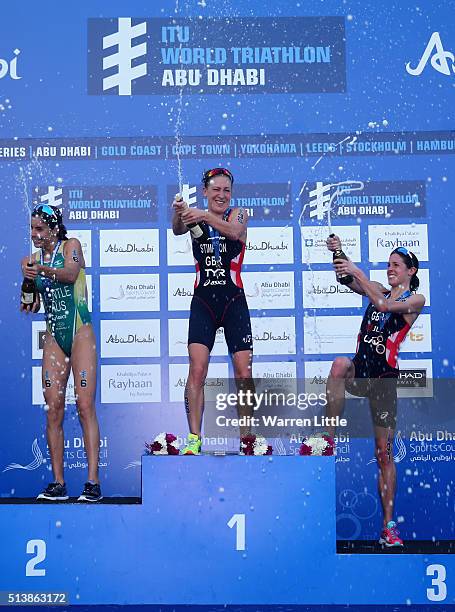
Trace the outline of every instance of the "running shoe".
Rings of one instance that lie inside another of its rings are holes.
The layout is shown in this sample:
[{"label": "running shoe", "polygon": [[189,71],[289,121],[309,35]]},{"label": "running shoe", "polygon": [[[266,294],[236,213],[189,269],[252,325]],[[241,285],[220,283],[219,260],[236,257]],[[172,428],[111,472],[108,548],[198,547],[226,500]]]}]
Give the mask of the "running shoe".
[{"label": "running shoe", "polygon": [[182,455],[201,455],[201,445],[202,443],[200,438],[198,435],[190,433],[187,440],[187,444],[182,451]]},{"label": "running shoe", "polygon": [[97,502],[104,498],[101,493],[100,485],[95,483],[89,482],[85,482],[84,489],[82,493],[78,498],[77,502]]},{"label": "running shoe", "polygon": [[385,529],[383,530],[379,539],[379,543],[388,547],[394,547],[403,546],[403,542],[399,535],[395,521],[389,521]]},{"label": "running shoe", "polygon": [[43,492],[38,495],[36,499],[38,500],[59,501],[65,501],[69,499],[67,492],[66,485],[58,482],[52,482],[45,488]]}]

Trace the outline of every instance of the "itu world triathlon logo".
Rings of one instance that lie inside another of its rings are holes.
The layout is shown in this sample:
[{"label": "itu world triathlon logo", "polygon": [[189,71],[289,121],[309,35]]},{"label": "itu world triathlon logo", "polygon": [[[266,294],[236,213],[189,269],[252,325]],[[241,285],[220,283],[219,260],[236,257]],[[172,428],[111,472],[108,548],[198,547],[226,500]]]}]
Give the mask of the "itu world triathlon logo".
[{"label": "itu world triathlon logo", "polygon": [[325,216],[329,217],[337,200],[340,195],[349,193],[355,191],[363,190],[364,186],[363,181],[344,181],[332,184],[324,184],[323,182],[317,181],[314,189],[309,191],[309,201],[304,207],[304,211],[308,206],[310,210],[309,216],[318,220],[323,220]]},{"label": "itu world triathlon logo", "polygon": [[56,207],[61,207],[63,204],[63,190],[64,189],[52,186],[48,186],[47,191],[39,195],[39,204],[45,204]]},{"label": "itu world triathlon logo", "polygon": [[420,76],[429,61],[433,69],[442,74],[449,76],[455,73],[455,57],[453,53],[445,50],[443,46],[439,32],[433,32],[421,57],[417,65],[413,68],[410,61],[406,65],[406,71],[413,76]]},{"label": "itu world triathlon logo", "polygon": [[90,94],[116,94],[122,96],[134,94],[138,83],[148,74],[147,61],[139,61],[147,57],[147,21],[142,21],[133,25],[133,18],[121,17],[113,20],[99,19],[89,19],[89,31],[88,35],[89,43],[89,76],[88,89]]}]

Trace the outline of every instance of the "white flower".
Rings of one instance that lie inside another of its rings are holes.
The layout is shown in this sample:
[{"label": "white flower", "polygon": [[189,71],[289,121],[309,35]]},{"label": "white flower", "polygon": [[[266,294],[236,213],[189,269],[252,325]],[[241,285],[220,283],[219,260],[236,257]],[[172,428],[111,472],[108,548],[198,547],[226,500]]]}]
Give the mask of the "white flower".
[{"label": "white flower", "polygon": [[253,451],[255,455],[265,455],[267,451],[268,447],[267,441],[264,437],[260,436],[256,436],[256,437],[254,442]]},{"label": "white flower", "polygon": [[324,438],[314,436],[316,437],[310,437],[305,440],[305,444],[310,447],[311,447],[312,451],[311,455],[321,455],[328,446],[328,442]]}]

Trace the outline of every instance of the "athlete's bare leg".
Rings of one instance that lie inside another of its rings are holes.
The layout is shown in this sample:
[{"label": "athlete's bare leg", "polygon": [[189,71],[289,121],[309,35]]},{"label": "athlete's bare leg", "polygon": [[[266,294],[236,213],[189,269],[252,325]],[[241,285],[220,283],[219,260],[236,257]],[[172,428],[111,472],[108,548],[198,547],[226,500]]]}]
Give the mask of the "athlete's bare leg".
[{"label": "athlete's bare leg", "polygon": [[[345,395],[346,381],[354,378],[355,372],[355,368],[352,360],[346,357],[337,357],[333,362],[327,382],[326,390],[327,396],[327,402],[326,413],[328,417],[333,417],[340,416],[343,411],[345,400]],[[335,427],[331,426],[327,428],[329,436],[335,436]]]},{"label": "athlete's bare leg", "polygon": [[97,375],[96,366],[97,361],[96,354],[96,341],[92,326],[87,324],[79,328],[73,340],[71,362],[74,379],[77,410],[82,428],[85,448],[88,461],[88,480],[99,484],[98,468],[100,436],[95,407],[96,375]]},{"label": "athlete's bare leg", "polygon": [[70,368],[69,360],[52,335],[47,331],[44,339],[42,369],[42,379],[44,396],[47,407],[47,421],[46,432],[52,467],[55,482],[64,483],[63,464],[64,437],[63,426],[65,403],[65,394]]},{"label": "athlete's bare leg", "polygon": [[[249,391],[254,394],[255,390],[254,381],[252,377],[252,364],[253,354],[251,350],[243,350],[235,352],[232,357],[237,390],[241,390],[245,392]],[[245,402],[241,403],[239,402],[237,405],[238,414],[239,418],[246,416],[252,417],[254,414],[254,404]],[[243,426],[239,428],[240,430],[240,436],[243,437],[251,434],[251,428],[247,426]]]},{"label": "athlete's bare leg", "polygon": [[185,406],[190,432],[201,437],[202,418],[204,407],[204,385],[207,375],[209,360],[209,349],[205,345],[197,343],[192,343],[188,345],[189,359],[189,372],[185,392]]},{"label": "athlete's bare leg", "polygon": [[396,489],[396,468],[393,455],[393,448],[394,430],[390,428],[384,428],[374,425],[375,437],[375,452],[379,470],[378,487],[383,513],[383,525],[385,529],[388,522],[392,520],[393,516],[394,504]]}]

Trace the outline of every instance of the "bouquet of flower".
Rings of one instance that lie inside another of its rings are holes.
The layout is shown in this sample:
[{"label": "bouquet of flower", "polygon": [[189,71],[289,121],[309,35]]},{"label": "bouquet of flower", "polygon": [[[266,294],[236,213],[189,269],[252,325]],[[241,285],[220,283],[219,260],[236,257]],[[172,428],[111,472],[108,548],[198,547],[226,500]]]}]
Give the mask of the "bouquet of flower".
[{"label": "bouquet of flower", "polygon": [[300,455],[332,456],[334,453],[334,439],[326,433],[319,436],[314,435],[304,439],[299,451]]},{"label": "bouquet of flower", "polygon": [[179,455],[179,448],[176,436],[172,434],[163,432],[156,436],[152,443],[145,443],[147,454],[152,455]]},{"label": "bouquet of flower", "polygon": [[272,455],[272,446],[267,444],[267,442],[265,438],[261,436],[257,436],[252,434],[241,438],[240,453],[242,455],[254,455],[258,456],[265,455]]}]

